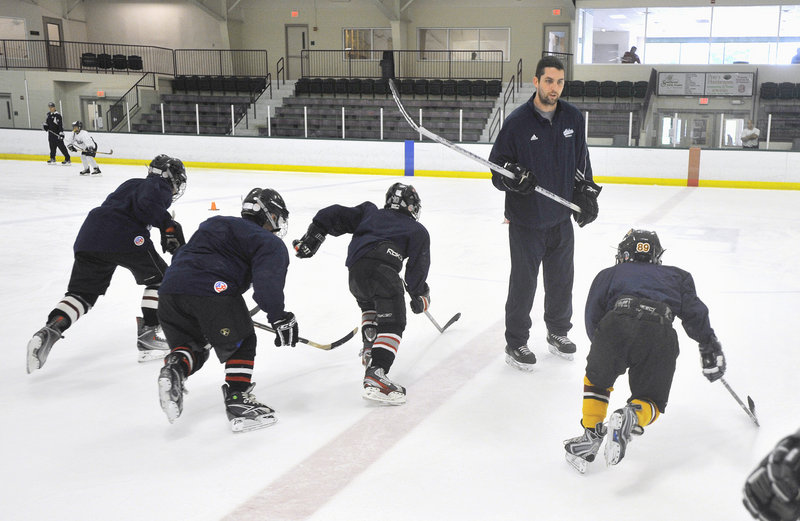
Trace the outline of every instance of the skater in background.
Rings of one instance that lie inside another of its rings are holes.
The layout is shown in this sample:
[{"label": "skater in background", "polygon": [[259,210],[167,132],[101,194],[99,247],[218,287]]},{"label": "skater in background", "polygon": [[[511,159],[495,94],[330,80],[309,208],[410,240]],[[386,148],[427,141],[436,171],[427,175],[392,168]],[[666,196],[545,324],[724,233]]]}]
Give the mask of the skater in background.
[{"label": "skater in background", "polygon": [[780,440],[770,453],[764,458],[748,477],[744,485],[743,496],[743,503],[754,519],[773,521],[795,521],[800,519],[800,429],[798,431]]},{"label": "skater in background", "polygon": [[[605,450],[606,464],[615,465],[624,457],[632,435],[641,435],[644,427],[650,425],[665,411],[679,352],[677,335],[672,325],[673,317],[679,317],[688,336],[699,343],[703,375],[712,383],[724,375],[726,364],[721,345],[710,325],[708,308],[697,296],[692,276],[681,268],[661,265],[663,250],[656,232],[630,229],[618,246],[615,266],[602,270],[593,281],[586,301],[585,326],[591,342],[584,380],[583,411],[581,425],[585,431],[582,435],[565,441],[567,460],[582,472],[595,457],[606,433],[610,431]],[[613,412],[606,427],[604,421],[614,383],[627,369],[631,395],[626,406]]]},{"label": "skater in background", "polygon": [[64,139],[63,118],[57,110],[54,102],[48,102],[48,111],[45,122],[43,124],[43,128],[47,133],[49,146],[50,156],[47,164],[56,164],[56,148],[63,153],[64,157],[63,165],[71,165],[71,157],[64,143]]},{"label": "skater in background", "polygon": [[167,210],[173,202],[183,194],[186,186],[186,174],[182,161],[162,154],[150,161],[147,178],[136,178],[126,181],[107,197],[102,205],[90,211],[81,228],[74,244],[74,263],[66,294],[49,314],[45,325],[30,340],[27,347],[27,372],[31,373],[43,366],[55,342],[62,338],[65,331],[93,307],[99,296],[105,294],[118,265],[128,269],[134,276],[137,284],[145,286],[141,305],[143,317],[137,317],[137,345],[140,362],[163,358],[168,347],[161,336],[157,315],[158,301],[158,289],[167,266],[166,262],[158,255],[150,238],[150,226],[157,227],[161,232],[161,245],[164,252],[174,253],[185,242],[180,224],[175,221]]},{"label": "skater in background", "polygon": [[[366,368],[363,384],[363,398],[377,402],[398,405],[406,402],[406,389],[390,380],[387,375],[395,359],[406,324],[405,287],[411,297],[411,308],[414,313],[421,313],[429,308],[430,291],[426,281],[430,263],[430,239],[427,229],[418,221],[422,202],[413,186],[395,182],[386,193],[384,209],[378,209],[372,202],[365,202],[355,207],[333,205],[319,210],[301,239],[293,241],[298,258],[309,258],[315,254],[327,235],[338,236],[346,233],[353,234],[345,263],[349,270],[349,288],[362,312],[362,362]],[[405,282],[398,276],[406,258]]]},{"label": "skater in background", "polygon": [[158,379],[160,404],[171,424],[182,414],[186,379],[201,368],[209,356],[209,349],[213,348],[220,362],[225,364],[225,384],[221,387],[227,416],[234,433],[269,427],[277,421],[273,409],[259,402],[252,392],[255,385],[252,381],[257,341],[250,313],[242,295],[253,285],[253,298],[261,310],[265,311],[276,333],[275,346],[296,346],[299,330],[294,314],[284,309],[284,287],[289,261],[287,248],[281,239],[287,230],[289,212],[280,194],[272,189],[253,188],[242,202],[241,217],[215,216],[202,223],[188,242],[173,259],[159,290],[160,302],[158,315],[171,351],[166,357]]},{"label": "skater in background", "polygon": [[67,137],[68,145],[68,149],[73,152],[80,150],[83,169],[79,175],[99,175],[101,172],[95,160],[95,156],[97,152],[97,144],[88,131],[83,129],[83,125],[81,121],[76,121],[72,123],[72,134]]}]

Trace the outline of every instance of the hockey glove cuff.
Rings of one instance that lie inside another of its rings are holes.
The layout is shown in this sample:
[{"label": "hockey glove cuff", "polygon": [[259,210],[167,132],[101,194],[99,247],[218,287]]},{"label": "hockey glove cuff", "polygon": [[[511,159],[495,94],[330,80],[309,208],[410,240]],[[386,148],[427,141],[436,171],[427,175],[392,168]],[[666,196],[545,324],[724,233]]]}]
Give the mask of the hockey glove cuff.
[{"label": "hockey glove cuff", "polygon": [[310,258],[316,253],[324,240],[326,236],[326,232],[320,227],[312,222],[307,231],[299,240],[294,240],[292,243],[296,251],[296,256],[299,258]]},{"label": "hockey glove cuff", "polygon": [[580,228],[592,222],[597,218],[599,211],[597,200],[602,187],[589,180],[582,179],[576,181],[573,194],[573,202],[581,209],[581,213],[573,212],[573,217]]},{"label": "hockey glove cuff", "polygon": [[502,182],[506,189],[524,195],[529,194],[534,191],[537,184],[537,180],[534,174],[529,170],[516,163],[510,163],[508,162],[503,165],[505,169],[515,174],[515,178],[511,179],[505,176],[502,177]]},{"label": "hockey glove cuff", "polygon": [[699,345],[703,375],[711,382],[716,381],[724,375],[726,368],[726,363],[721,344],[716,337],[712,335],[711,339],[707,342]]},{"label": "hockey glove cuff", "polygon": [[754,518],[781,521],[793,521],[800,518],[800,431],[785,438],[779,442],[770,454],[762,460],[758,467],[752,472],[745,482],[743,503]]},{"label": "hockey glove cuff", "polygon": [[422,313],[428,309],[431,301],[430,296],[430,290],[429,285],[425,284],[423,293],[419,295],[412,295],[411,298],[410,306],[413,313],[418,314]]},{"label": "hockey glove cuff", "polygon": [[299,328],[293,313],[287,312],[284,317],[271,323],[276,335],[274,342],[275,346],[289,346],[294,347],[298,340]]},{"label": "hockey glove cuff", "polygon": [[182,246],[186,243],[181,226],[177,221],[171,221],[168,225],[161,230],[161,241],[162,251],[173,254]]}]

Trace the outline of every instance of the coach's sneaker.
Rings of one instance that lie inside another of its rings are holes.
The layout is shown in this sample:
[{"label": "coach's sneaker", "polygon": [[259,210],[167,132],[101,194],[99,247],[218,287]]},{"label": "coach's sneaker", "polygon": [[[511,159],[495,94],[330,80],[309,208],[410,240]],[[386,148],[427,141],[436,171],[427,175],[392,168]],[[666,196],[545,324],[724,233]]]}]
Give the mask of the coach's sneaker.
[{"label": "coach's sneaker", "polygon": [[43,366],[54,343],[63,337],[62,333],[66,328],[67,324],[67,320],[64,316],[57,315],[52,319],[32,337],[27,346],[27,373],[29,374]]},{"label": "coach's sneaker", "polygon": [[253,382],[245,391],[239,392],[232,391],[228,385],[224,384],[222,388],[226,408],[226,412],[233,432],[246,432],[267,427],[272,425],[277,422],[274,410],[268,406],[259,402],[251,392],[255,385]]},{"label": "coach's sneaker", "polygon": [[63,161],[62,160],[61,164],[66,166],[70,166],[71,164],[71,159],[67,159]]},{"label": "coach's sneaker", "polygon": [[609,418],[608,425],[610,436],[605,448],[605,457],[607,465],[616,465],[624,458],[626,450],[627,444],[631,441],[632,435],[642,435],[644,431],[642,427],[638,425],[638,419],[636,411],[641,409],[641,405],[628,403],[624,408],[616,410]]},{"label": "coach's sneaker", "polygon": [[588,463],[593,462],[597,454],[602,443],[607,430],[602,422],[598,422],[594,428],[584,428],[584,433],[580,436],[569,439],[564,441],[565,454],[567,462],[575,468],[581,473],[585,473]]},{"label": "coach's sneaker", "polygon": [[136,317],[137,327],[137,346],[139,354],[138,359],[139,362],[144,362],[163,359],[169,351],[169,347],[165,338],[163,337],[160,325],[152,326],[145,325],[142,317]]},{"label": "coach's sneaker", "polygon": [[548,332],[547,338],[548,348],[551,353],[568,360],[573,360],[576,350],[576,345],[565,335],[558,335]]},{"label": "coach's sneaker", "polygon": [[406,391],[404,387],[396,384],[388,379],[383,368],[379,367],[369,366],[366,370],[363,382],[363,392],[362,397],[365,399],[392,405],[399,405],[406,402]]},{"label": "coach's sneaker", "polygon": [[47,164],[56,164],[57,162],[55,158],[50,158],[47,162]]},{"label": "coach's sneaker", "polygon": [[184,356],[176,353],[171,353],[164,360],[164,365],[159,372],[158,384],[160,404],[162,409],[166,415],[169,422],[172,423],[181,415],[183,406],[183,396],[186,392],[184,385],[186,378],[185,371],[182,365]]},{"label": "coach's sneaker", "polygon": [[526,344],[515,348],[511,348],[510,346],[506,346],[505,350],[506,354],[505,361],[509,365],[523,371],[533,371],[536,363],[536,357],[528,348]]}]

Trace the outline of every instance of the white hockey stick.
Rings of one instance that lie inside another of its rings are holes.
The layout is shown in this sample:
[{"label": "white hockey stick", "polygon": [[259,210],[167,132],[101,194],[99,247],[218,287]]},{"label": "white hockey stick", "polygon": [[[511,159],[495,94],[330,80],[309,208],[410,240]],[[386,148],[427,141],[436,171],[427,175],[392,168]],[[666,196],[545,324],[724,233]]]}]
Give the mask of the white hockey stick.
[{"label": "white hockey stick", "polygon": [[444,326],[440,326],[431,314],[426,310],[424,312],[425,314],[441,334],[451,325],[455,322],[461,317],[461,313],[459,312],[450,319]]},{"label": "white hockey stick", "polygon": [[755,414],[755,407],[754,402],[750,396],[747,396],[748,405],[746,406],[739,397],[730,386],[725,379],[721,377],[719,380],[728,391],[747,414],[756,426],[760,426],[757,418]]},{"label": "white hockey stick", "polygon": [[[483,158],[457,145],[421,126],[416,124],[406,111],[400,100],[398,92],[393,80],[389,78],[388,82],[394,100],[399,110],[405,119],[412,128],[419,133],[477,162],[498,173],[511,179],[515,179],[515,175],[510,171]],[[537,185],[535,191],[579,213],[581,212],[580,207],[553,193]]]}]

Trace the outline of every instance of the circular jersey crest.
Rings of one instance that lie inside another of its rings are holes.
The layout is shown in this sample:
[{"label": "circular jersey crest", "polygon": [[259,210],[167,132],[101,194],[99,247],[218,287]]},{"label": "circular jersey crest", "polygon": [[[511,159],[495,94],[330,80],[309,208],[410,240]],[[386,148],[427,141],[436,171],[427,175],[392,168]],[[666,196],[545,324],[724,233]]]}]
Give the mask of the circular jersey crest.
[{"label": "circular jersey crest", "polygon": [[216,281],[214,285],[214,290],[218,293],[225,292],[228,288],[228,284],[223,281]]},{"label": "circular jersey crest", "polygon": [[137,246],[142,246],[145,242],[145,240],[143,236],[139,235],[134,238],[134,244]]}]

